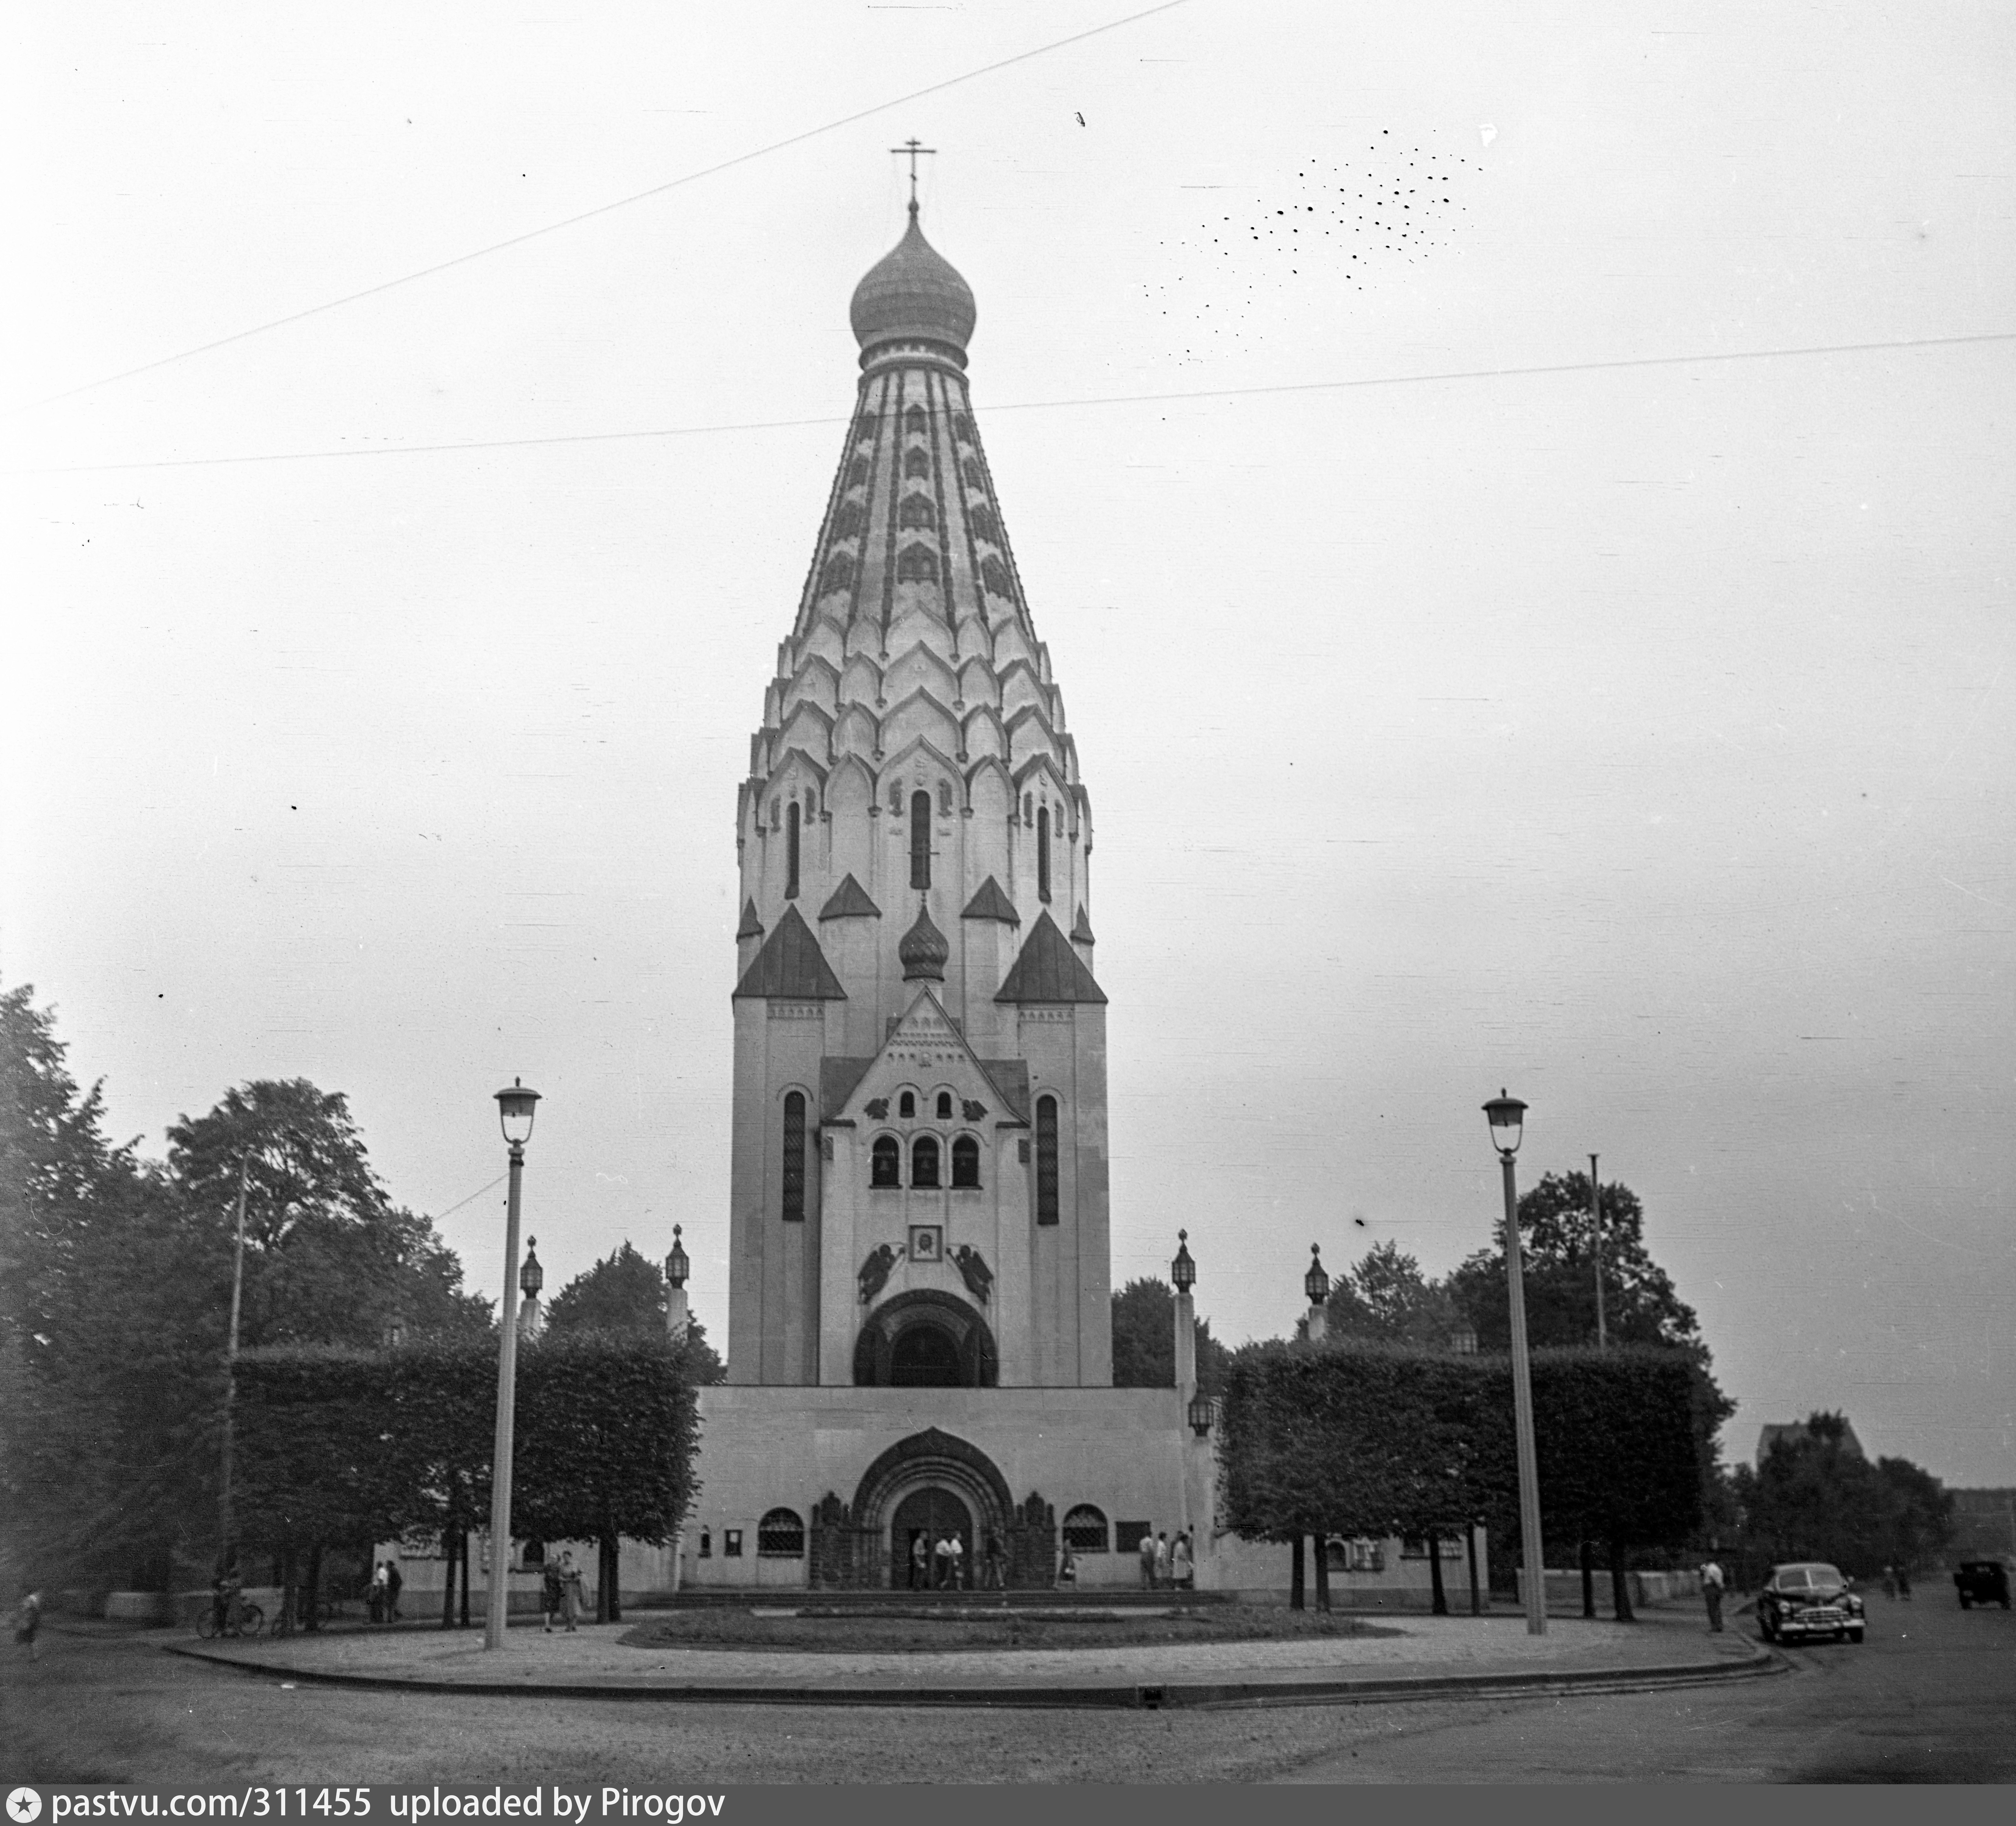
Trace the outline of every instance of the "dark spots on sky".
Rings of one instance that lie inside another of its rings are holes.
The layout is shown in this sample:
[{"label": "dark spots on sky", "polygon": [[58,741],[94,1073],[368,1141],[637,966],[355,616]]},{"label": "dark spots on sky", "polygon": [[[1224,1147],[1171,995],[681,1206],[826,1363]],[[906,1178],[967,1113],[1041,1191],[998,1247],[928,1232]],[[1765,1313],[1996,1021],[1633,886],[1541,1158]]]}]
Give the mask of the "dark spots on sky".
[{"label": "dark spots on sky", "polygon": [[1143,289],[1178,336],[1180,356],[1186,360],[1257,346],[1264,338],[1259,315],[1252,308],[1269,289],[1293,282],[1360,293],[1452,246],[1469,182],[1481,169],[1474,160],[1452,152],[1391,144],[1391,129],[1384,129],[1362,154],[1311,158],[1292,178],[1298,195],[1288,199],[1255,198],[1253,212],[1226,215],[1161,243],[1169,257],[1168,277]]}]

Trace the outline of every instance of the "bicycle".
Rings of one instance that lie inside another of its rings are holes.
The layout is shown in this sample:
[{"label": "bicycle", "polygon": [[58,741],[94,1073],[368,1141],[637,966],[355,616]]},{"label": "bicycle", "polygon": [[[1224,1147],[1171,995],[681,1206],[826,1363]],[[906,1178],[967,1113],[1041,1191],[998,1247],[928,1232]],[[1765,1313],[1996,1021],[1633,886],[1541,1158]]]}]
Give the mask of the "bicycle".
[{"label": "bicycle", "polygon": [[234,1599],[227,1608],[221,1630],[215,1606],[207,1608],[197,1619],[197,1631],[201,1640],[211,1640],[221,1634],[228,1637],[257,1637],[265,1625],[264,1611],[256,1604]]}]

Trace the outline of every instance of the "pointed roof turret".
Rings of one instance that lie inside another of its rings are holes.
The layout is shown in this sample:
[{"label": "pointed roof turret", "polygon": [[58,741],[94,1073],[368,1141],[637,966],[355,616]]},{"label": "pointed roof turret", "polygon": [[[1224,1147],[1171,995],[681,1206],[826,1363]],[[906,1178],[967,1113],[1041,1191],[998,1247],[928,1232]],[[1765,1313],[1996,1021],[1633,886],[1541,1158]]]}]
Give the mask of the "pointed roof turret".
[{"label": "pointed roof turret", "polygon": [[769,997],[796,1000],[845,1000],[846,992],[827,962],[816,939],[794,905],[787,907],[775,931],[769,936],[734,991],[733,998]]},{"label": "pointed roof turret", "polygon": [[1081,903],[1077,910],[1075,920],[1070,936],[1075,943],[1095,944],[1096,940],[1085,907]]},{"label": "pointed roof turret", "polygon": [[1021,924],[1019,915],[992,875],[988,875],[962,912],[961,918],[995,921],[1013,926]]},{"label": "pointed roof turret", "polygon": [[880,910],[851,872],[847,875],[818,915],[820,922],[848,917],[881,917]]},{"label": "pointed roof turret", "polygon": [[997,1002],[1018,1004],[1106,1003],[1108,999],[1046,910],[1039,915],[1031,933],[995,998]]},{"label": "pointed roof turret", "polygon": [[750,937],[761,937],[766,930],[758,915],[754,898],[746,900],[736,936],[738,942]]},{"label": "pointed roof turret", "polygon": [[920,895],[918,917],[898,943],[898,958],[903,967],[905,981],[924,979],[942,982],[951,948],[949,941],[931,920],[923,897]]}]

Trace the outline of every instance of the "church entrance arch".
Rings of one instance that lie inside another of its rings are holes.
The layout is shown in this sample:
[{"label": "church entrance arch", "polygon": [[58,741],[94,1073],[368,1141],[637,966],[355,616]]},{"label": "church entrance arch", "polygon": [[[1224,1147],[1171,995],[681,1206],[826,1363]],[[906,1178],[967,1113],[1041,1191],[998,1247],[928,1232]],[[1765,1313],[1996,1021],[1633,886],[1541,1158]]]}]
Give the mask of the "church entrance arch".
[{"label": "church entrance arch", "polygon": [[1014,1508],[1005,1479],[987,1454],[967,1440],[933,1427],[897,1443],[875,1459],[859,1482],[851,1509],[856,1526],[877,1539],[887,1555],[891,1587],[903,1591],[910,1584],[913,1531],[942,1522],[958,1533],[963,1522],[960,1582],[963,1587],[976,1585],[988,1536],[1005,1547]]},{"label": "church entrance arch", "polygon": [[[913,1491],[897,1503],[890,1529],[894,1583],[898,1589],[933,1589],[956,1579],[960,1587],[970,1587],[976,1541],[970,1511],[964,1501],[940,1484],[932,1483]],[[956,1538],[961,1550],[950,1565],[936,1553],[939,1542]]]},{"label": "church entrance arch", "polygon": [[991,1328],[977,1308],[952,1295],[934,1290],[917,1290],[898,1295],[885,1301],[866,1318],[855,1342],[854,1382],[859,1386],[992,1387],[999,1382],[998,1353]]}]

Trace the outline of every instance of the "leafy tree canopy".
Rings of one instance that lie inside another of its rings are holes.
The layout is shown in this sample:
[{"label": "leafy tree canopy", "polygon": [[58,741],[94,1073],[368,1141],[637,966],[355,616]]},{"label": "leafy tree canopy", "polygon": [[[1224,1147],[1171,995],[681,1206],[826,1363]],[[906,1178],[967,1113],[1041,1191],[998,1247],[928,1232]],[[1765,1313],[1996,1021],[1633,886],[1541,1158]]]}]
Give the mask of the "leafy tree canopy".
[{"label": "leafy tree canopy", "polygon": [[[607,1258],[574,1278],[549,1302],[545,1312],[546,1327],[553,1332],[599,1332],[621,1336],[662,1339],[665,1336],[668,1287],[661,1265],[641,1254],[626,1239]],[[702,1321],[689,1314],[686,1340],[695,1381],[707,1386],[724,1379],[725,1366],[707,1340]]]},{"label": "leafy tree canopy", "polygon": [[1939,1479],[1908,1460],[1886,1457],[1870,1464],[1852,1445],[1844,1415],[1817,1411],[1809,1417],[1803,1436],[1776,1440],[1760,1467],[1737,1466],[1731,1479],[1741,1540],[1760,1559],[1773,1562],[1805,1558],[1827,1561],[1857,1576],[1874,1576],[1887,1562],[1910,1565],[1937,1556],[1953,1537],[1953,1499]]},{"label": "leafy tree canopy", "polygon": [[[1172,1288],[1157,1278],[1136,1279],[1112,1296],[1113,1380],[1115,1387],[1173,1387],[1175,1384],[1175,1295]],[[1211,1335],[1208,1319],[1195,1321],[1197,1369],[1200,1390],[1210,1396],[1222,1393],[1231,1353]]]},{"label": "leafy tree canopy", "polygon": [[1445,1284],[1424,1277],[1416,1258],[1390,1241],[1375,1245],[1348,1272],[1335,1281],[1325,1310],[1329,1335],[1339,1340],[1410,1343],[1432,1348],[1445,1347],[1464,1319]]}]

